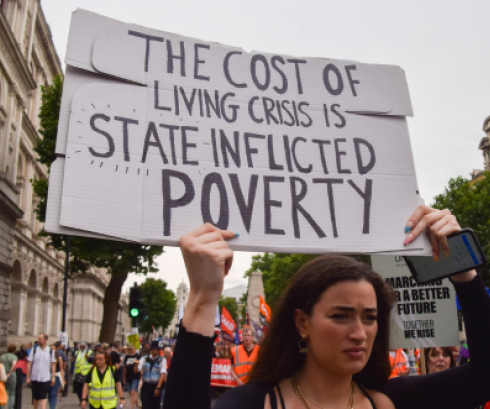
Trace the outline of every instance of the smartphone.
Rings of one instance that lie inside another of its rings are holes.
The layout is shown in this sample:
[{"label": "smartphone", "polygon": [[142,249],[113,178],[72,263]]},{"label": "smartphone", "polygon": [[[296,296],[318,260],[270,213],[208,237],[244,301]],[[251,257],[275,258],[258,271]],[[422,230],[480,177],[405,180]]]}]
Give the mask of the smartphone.
[{"label": "smartphone", "polygon": [[448,236],[449,252],[449,257],[446,257],[440,248],[439,260],[436,262],[431,256],[427,257],[423,256],[404,256],[407,265],[410,270],[412,275],[419,284],[424,284],[483,266],[487,263],[486,257],[473,230],[468,228],[465,228]]}]

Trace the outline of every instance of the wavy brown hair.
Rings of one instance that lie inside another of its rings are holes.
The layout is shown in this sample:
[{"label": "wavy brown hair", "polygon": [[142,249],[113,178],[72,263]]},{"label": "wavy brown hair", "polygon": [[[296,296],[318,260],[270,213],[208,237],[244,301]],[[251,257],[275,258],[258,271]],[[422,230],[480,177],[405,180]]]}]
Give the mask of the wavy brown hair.
[{"label": "wavy brown hair", "polygon": [[391,371],[389,357],[390,312],[393,306],[395,297],[392,288],[387,285],[384,280],[367,265],[345,256],[337,256],[327,255],[317,257],[302,267],[294,276],[277,303],[272,313],[272,318],[269,330],[259,351],[258,358],[254,366],[248,383],[257,384],[273,385],[297,372],[305,364],[305,354],[299,353],[298,344],[301,339],[294,321],[294,310],[299,309],[311,316],[314,307],[325,290],[334,284],[344,281],[366,281],[372,284],[376,294],[378,313],[377,317],[378,329],[374,342],[371,355],[365,367],[358,373],[353,376],[354,381],[368,388],[379,389],[387,381]]}]

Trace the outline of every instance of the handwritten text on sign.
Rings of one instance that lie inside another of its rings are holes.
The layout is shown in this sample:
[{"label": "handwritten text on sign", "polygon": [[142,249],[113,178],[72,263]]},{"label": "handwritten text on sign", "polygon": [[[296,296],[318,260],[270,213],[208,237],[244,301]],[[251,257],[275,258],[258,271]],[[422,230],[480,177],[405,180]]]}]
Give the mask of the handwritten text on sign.
[{"label": "handwritten text on sign", "polygon": [[261,53],[246,53],[238,49],[126,24],[116,24],[102,31],[94,42],[91,60],[98,72],[139,84],[110,85],[94,83],[80,88],[72,99],[66,157],[60,225],[150,244],[174,244],[180,236],[203,222],[241,232],[234,248],[285,251],[323,252],[328,251],[382,251],[402,249],[404,223],[419,202],[405,115],[412,113],[403,71],[397,67],[315,58],[299,58]]}]

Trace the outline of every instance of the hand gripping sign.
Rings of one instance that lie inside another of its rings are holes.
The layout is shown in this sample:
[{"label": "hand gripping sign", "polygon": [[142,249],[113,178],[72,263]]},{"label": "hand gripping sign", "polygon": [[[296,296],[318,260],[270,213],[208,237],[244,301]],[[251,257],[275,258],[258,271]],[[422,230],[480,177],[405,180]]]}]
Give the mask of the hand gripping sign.
[{"label": "hand gripping sign", "polygon": [[65,61],[67,65],[56,150],[58,157],[51,170],[46,230],[54,233],[104,237],[157,245],[176,245],[179,237],[204,222],[209,222],[220,228],[238,231],[242,235],[230,245],[237,250],[325,253],[330,252],[402,252],[408,249],[411,254],[429,254],[426,238],[421,238],[403,249],[403,225],[420,201],[405,116],[413,115],[404,72],[399,67],[320,58],[302,58],[266,53],[247,53],[241,49],[120,22],[82,10],[73,13]]}]

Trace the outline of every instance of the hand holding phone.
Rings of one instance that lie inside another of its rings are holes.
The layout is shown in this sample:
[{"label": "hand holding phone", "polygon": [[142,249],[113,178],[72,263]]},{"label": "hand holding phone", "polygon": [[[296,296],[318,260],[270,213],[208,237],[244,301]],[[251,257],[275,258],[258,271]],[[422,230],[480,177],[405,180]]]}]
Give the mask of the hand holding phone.
[{"label": "hand holding phone", "polygon": [[481,247],[473,230],[466,228],[452,234],[447,237],[447,241],[449,250],[446,256],[442,256],[438,258],[431,257],[409,256],[404,257],[408,267],[416,281],[421,284],[427,283],[481,267],[487,263],[486,257]]}]

